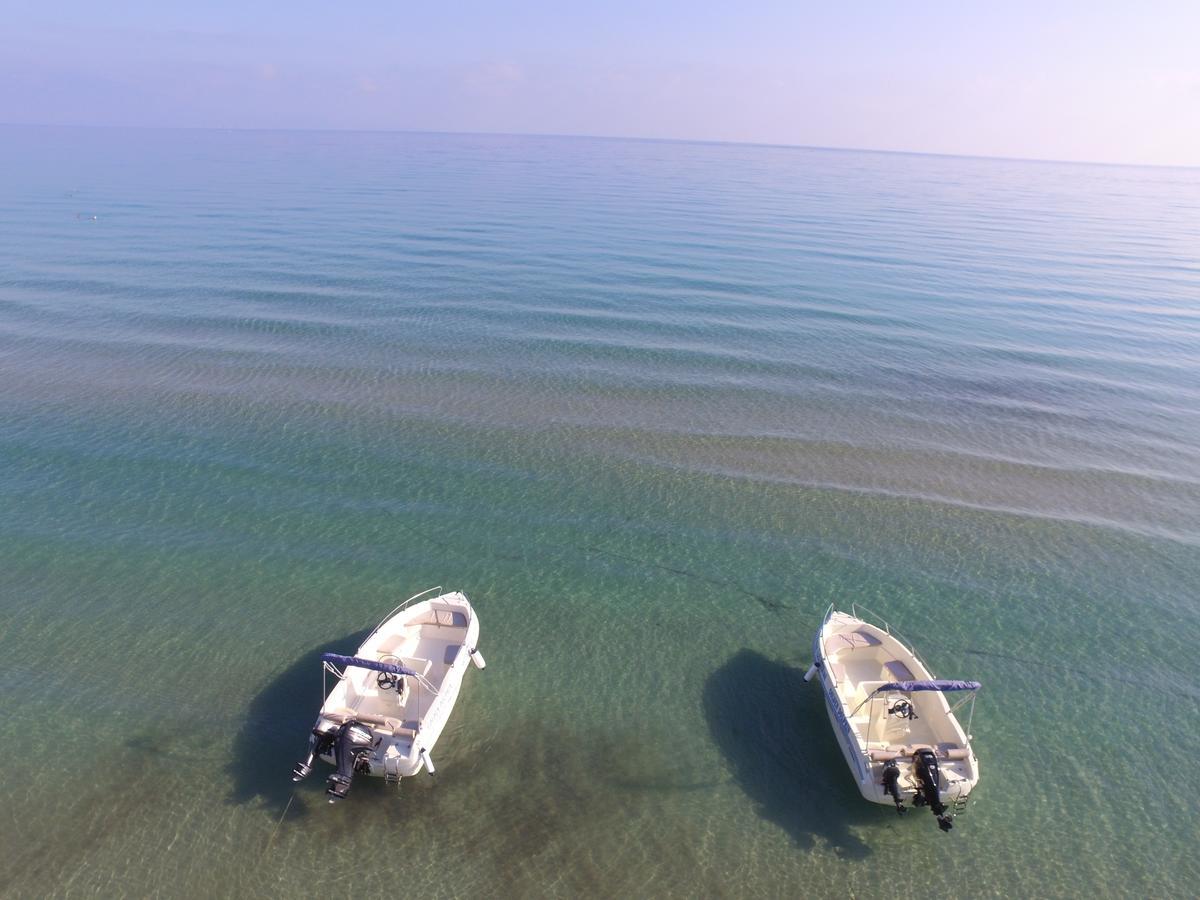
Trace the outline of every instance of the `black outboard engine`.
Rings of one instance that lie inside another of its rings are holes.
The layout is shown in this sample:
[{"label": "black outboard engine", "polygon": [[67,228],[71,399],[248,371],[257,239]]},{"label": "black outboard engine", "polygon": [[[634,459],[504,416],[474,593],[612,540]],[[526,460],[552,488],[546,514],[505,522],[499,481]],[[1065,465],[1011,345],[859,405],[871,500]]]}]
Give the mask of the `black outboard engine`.
[{"label": "black outboard engine", "polygon": [[898,814],[903,815],[905,812],[898,784],[900,774],[900,770],[895,760],[887,762],[882,772],[882,782],[885,792],[893,797]]},{"label": "black outboard engine", "polygon": [[314,728],[309,740],[309,752],[305,760],[294,765],[292,776],[293,782],[299,782],[310,774],[316,758],[331,752],[337,736],[337,729],[331,729],[324,731]]},{"label": "black outboard engine", "polygon": [[920,749],[913,755],[913,767],[920,783],[920,789],[914,800],[914,806],[928,805],[936,817],[940,830],[948,832],[952,827],[952,817],[946,814],[946,808],[940,799],[940,770],[935,753],[929,749]]},{"label": "black outboard engine", "polygon": [[369,727],[356,721],[349,721],[336,729],[333,747],[337,771],[328,777],[326,793],[330,803],[345,798],[349,790],[354,774],[368,772],[370,768],[369,757],[373,749],[374,735]]}]

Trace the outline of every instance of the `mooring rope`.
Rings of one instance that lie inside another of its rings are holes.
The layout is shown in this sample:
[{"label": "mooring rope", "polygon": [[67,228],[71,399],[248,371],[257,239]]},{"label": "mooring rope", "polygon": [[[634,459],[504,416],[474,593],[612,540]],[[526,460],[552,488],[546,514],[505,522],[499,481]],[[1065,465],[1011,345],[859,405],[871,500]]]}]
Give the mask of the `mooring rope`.
[{"label": "mooring rope", "polygon": [[295,798],[294,790],[282,814],[273,831],[263,852],[263,856],[269,850],[277,833]]}]

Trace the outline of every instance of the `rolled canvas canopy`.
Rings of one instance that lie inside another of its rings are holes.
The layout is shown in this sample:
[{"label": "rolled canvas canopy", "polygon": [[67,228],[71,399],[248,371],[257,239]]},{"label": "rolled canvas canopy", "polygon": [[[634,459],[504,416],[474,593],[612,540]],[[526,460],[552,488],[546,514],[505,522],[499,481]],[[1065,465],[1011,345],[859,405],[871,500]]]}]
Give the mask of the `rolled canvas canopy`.
[{"label": "rolled canvas canopy", "polygon": [[906,692],[929,691],[945,692],[958,691],[971,691],[978,690],[981,686],[979,682],[973,681],[947,680],[918,680],[914,681],[891,682],[881,685],[876,691],[897,691]]},{"label": "rolled canvas canopy", "polygon": [[321,657],[322,661],[347,667],[354,666],[397,675],[408,675],[419,677],[418,673],[407,667],[396,664],[350,656],[346,656],[332,653],[323,653]]}]

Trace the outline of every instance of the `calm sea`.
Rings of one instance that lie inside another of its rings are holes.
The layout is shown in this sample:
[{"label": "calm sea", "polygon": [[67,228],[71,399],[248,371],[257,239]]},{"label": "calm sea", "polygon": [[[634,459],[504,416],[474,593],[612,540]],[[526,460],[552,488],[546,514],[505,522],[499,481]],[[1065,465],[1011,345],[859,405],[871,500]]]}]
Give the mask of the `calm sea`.
[{"label": "calm sea", "polygon": [[[743,146],[524,137],[0,128],[0,821],[0,892],[6,896],[839,897],[1183,897],[1200,893],[1200,655],[1200,170],[1112,167]],[[812,635],[828,605],[866,604],[910,636],[938,675],[984,682],[973,725],[983,782],[952,834],[859,799],[814,687],[802,684]],[[360,779],[346,804],[327,806],[319,776],[293,792],[289,777],[321,698],[320,650],[345,648],[402,598],[436,584],[467,591],[479,610],[487,671],[470,671],[450,727],[435,750],[439,774],[393,788]]]}]

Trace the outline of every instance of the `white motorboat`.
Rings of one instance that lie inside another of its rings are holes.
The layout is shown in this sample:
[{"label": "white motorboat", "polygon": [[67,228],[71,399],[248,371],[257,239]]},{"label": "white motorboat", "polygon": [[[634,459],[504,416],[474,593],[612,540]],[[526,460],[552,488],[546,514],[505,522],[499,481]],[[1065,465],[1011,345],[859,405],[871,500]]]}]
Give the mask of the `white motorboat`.
[{"label": "white motorboat", "polygon": [[[905,810],[904,802],[930,807],[943,831],[951,830],[953,817],[963,810],[979,778],[979,763],[971,747],[970,716],[965,731],[954,714],[969,701],[972,714],[979,682],[936,680],[911,647],[894,635],[885,621],[877,625],[860,617],[857,606],[849,613],[834,610],[831,606],[813,642],[814,663],[805,676],[806,681],[818,676],[834,733],[864,799]],[[952,706],[947,696],[965,692]]]},{"label": "white motorboat", "polygon": [[486,664],[478,650],[479,622],[467,597],[462,592],[451,592],[414,602],[442,588],[433,588],[408,599],[383,619],[351,657],[330,653],[322,654],[323,672],[333,674],[338,680],[322,706],[310,738],[307,758],[293,769],[293,780],[298,782],[310,773],[317,756],[337,767],[328,778],[326,793],[331,803],[346,796],[355,774],[382,777],[393,784],[424,769],[432,776],[436,771],[430,755],[451,714],[467,668],[472,663],[482,670]]}]

